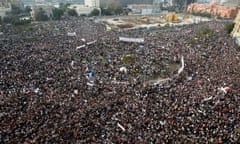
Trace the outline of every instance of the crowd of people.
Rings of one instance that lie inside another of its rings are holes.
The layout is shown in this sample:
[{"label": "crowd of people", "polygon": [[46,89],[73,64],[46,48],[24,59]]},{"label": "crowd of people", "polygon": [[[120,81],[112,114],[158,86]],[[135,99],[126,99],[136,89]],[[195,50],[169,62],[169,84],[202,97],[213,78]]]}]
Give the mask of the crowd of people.
[{"label": "crowd of people", "polygon": [[[226,22],[214,21],[179,27],[165,28],[153,30],[125,31],[107,31],[103,25],[96,23],[88,18],[71,18],[61,21],[33,24],[26,29],[10,26],[1,27],[2,35],[0,35],[0,143],[110,143],[236,143],[240,143],[240,83],[239,62],[240,58],[238,47],[224,29]],[[144,38],[144,43],[128,43],[119,41],[120,36],[136,38]],[[184,68],[180,74],[178,70],[181,66],[181,56],[184,60]],[[151,84],[152,81],[163,79],[163,83]],[[214,33],[200,33],[207,28]],[[67,35],[73,32],[77,35],[71,36]]]}]

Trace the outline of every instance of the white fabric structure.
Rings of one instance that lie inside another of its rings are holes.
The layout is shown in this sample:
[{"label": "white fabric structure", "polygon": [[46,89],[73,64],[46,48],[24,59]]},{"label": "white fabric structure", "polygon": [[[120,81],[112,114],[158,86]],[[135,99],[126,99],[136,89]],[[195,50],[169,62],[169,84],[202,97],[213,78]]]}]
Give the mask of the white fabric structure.
[{"label": "white fabric structure", "polygon": [[68,32],[67,35],[70,36],[76,36],[76,32]]},{"label": "white fabric structure", "polygon": [[123,37],[119,37],[119,41],[128,42],[133,42],[140,43],[144,43],[144,38],[131,38]]},{"label": "white fabric structure", "polygon": [[76,47],[76,49],[80,49],[86,47],[86,45],[83,45]]},{"label": "white fabric structure", "polygon": [[180,69],[178,71],[178,75],[183,71],[184,67],[184,59],[182,55],[181,60],[181,65],[182,65]]}]

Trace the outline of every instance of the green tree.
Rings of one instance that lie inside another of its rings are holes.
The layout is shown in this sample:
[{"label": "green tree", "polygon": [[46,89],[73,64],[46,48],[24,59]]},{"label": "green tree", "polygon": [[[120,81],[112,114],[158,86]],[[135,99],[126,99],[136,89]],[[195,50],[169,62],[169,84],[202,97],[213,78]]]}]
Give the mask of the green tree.
[{"label": "green tree", "polygon": [[124,15],[129,15],[127,14],[131,12],[131,9],[127,8],[124,8],[122,11],[123,16]]},{"label": "green tree", "polygon": [[78,15],[75,9],[68,9],[67,12],[68,15],[71,16],[78,16]]},{"label": "green tree", "polygon": [[69,3],[63,4],[65,3],[60,3],[59,6],[60,9],[66,9],[71,5]]},{"label": "green tree", "polygon": [[101,11],[102,15],[118,15],[123,13],[123,11],[124,13],[123,8],[119,0],[108,0],[102,8],[101,6]]},{"label": "green tree", "polygon": [[52,10],[53,18],[54,20],[58,20],[63,16],[64,12],[64,10],[59,8],[55,8]]},{"label": "green tree", "polygon": [[3,23],[12,23],[12,21],[16,18],[11,15],[8,15],[3,18]]},{"label": "green tree", "polygon": [[233,31],[235,24],[236,23],[231,22],[233,23],[227,23],[225,26],[225,28],[228,34],[229,34]]},{"label": "green tree", "polygon": [[107,15],[105,16],[113,15],[111,10],[108,8],[101,8],[102,15]]},{"label": "green tree", "polygon": [[95,8],[96,9],[93,9],[89,15],[90,16],[97,16],[101,13],[100,12],[99,10]]},{"label": "green tree", "polygon": [[114,12],[116,15],[121,15],[119,14],[123,13],[123,8],[120,6],[116,8],[115,7]]},{"label": "green tree", "polygon": [[181,11],[185,9],[186,7],[187,6],[192,3],[196,2],[196,0],[174,0],[175,8],[179,9]]},{"label": "green tree", "polygon": [[122,11],[123,10],[119,0],[110,0],[108,3],[108,9],[112,12],[110,13],[117,15],[115,14],[120,14]]},{"label": "green tree", "polygon": [[17,18],[13,20],[12,23],[14,25],[25,25],[31,23],[31,20],[22,20]]},{"label": "green tree", "polygon": [[13,15],[18,15],[22,13],[23,11],[21,8],[15,5],[11,5],[12,9],[10,13]]},{"label": "green tree", "polygon": [[39,8],[37,12],[36,10],[35,17],[35,19],[38,21],[46,21],[50,18],[45,14],[45,11],[41,8]]},{"label": "green tree", "polygon": [[26,6],[24,11],[26,12],[24,13],[30,14],[30,13],[32,10],[30,6]]}]

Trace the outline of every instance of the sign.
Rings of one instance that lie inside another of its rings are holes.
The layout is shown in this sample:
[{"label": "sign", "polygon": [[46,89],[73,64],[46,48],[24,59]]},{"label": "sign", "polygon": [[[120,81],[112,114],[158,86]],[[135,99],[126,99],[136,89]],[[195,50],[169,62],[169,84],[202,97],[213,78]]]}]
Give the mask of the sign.
[{"label": "sign", "polygon": [[131,38],[123,37],[119,37],[119,41],[128,42],[133,42],[140,43],[144,43],[144,38]]}]

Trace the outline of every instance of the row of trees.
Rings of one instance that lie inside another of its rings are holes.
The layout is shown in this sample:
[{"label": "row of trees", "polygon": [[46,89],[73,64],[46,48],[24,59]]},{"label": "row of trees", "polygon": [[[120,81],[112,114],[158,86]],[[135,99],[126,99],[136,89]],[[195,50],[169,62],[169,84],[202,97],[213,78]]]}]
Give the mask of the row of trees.
[{"label": "row of trees", "polygon": [[52,11],[52,13],[49,17],[42,8],[39,8],[38,12],[37,10],[35,14],[35,19],[38,21],[46,21],[50,19],[56,20],[60,20],[63,15],[74,16],[78,16],[77,12],[73,9],[68,8],[70,4],[66,4],[60,3],[60,7],[58,8],[54,8]]},{"label": "row of trees", "polygon": [[[35,17],[36,20],[40,21],[44,21],[50,19],[50,18],[54,20],[60,20],[63,15],[74,16],[78,16],[77,12],[73,9],[68,8],[70,4],[66,4],[60,3],[60,7],[58,8],[54,8],[52,11],[52,15],[49,17],[47,17],[44,11],[40,9],[36,14]],[[126,15],[129,11],[130,10],[123,9],[119,1],[111,0],[106,4],[108,5],[104,5],[99,9],[93,9],[91,12],[88,16],[97,16],[101,14],[102,15],[108,16],[111,15],[117,15],[124,14]]]},{"label": "row of trees", "polygon": [[[40,8],[36,11],[34,16],[36,21],[46,21],[50,19],[55,20],[59,20],[64,16],[78,16],[77,11],[76,13],[75,9],[71,9],[69,8],[70,4],[68,4],[60,3],[60,7],[59,8],[55,8],[51,11],[51,15],[47,14],[44,9]],[[106,16],[113,15],[126,15],[132,10],[125,8],[123,8],[119,1],[120,0],[108,0],[108,2],[102,5],[100,9],[93,9],[91,13],[87,16],[97,16],[101,14]],[[12,11],[8,12],[7,16],[2,19],[0,17],[0,22],[9,23],[19,25],[31,22],[31,20],[26,20],[19,19],[24,16],[28,16],[30,17],[31,8],[30,7],[26,7],[22,9],[14,5],[12,5]],[[197,0],[184,0],[178,1],[180,0],[174,0],[174,6],[165,8],[163,7],[160,9],[165,10],[181,12],[185,10],[187,5],[196,1]],[[201,14],[203,13],[194,13],[194,15],[200,15],[206,17],[211,17],[211,15],[207,13]]]},{"label": "row of trees", "polygon": [[[172,11],[179,12],[184,12],[187,8],[188,5],[197,1],[198,0],[173,0],[173,6],[165,7],[164,8],[161,4],[161,9],[164,10]],[[166,0],[165,2],[167,2]]]},{"label": "row of trees", "polygon": [[0,16],[0,23],[11,23],[15,25],[22,25],[28,23],[32,22],[31,21],[27,19],[22,19],[20,18],[30,16],[31,8],[28,6],[24,8],[21,8],[17,6],[13,5],[11,5],[12,8],[13,9],[5,14],[8,15],[2,18]]},{"label": "row of trees", "polygon": [[[6,13],[6,16],[2,18],[0,16],[0,23],[10,23],[16,25],[23,25],[31,22],[31,19],[26,19],[23,17],[27,17],[30,18],[31,16],[30,12],[32,11],[30,7],[28,6],[23,9],[20,8],[20,7],[13,5],[12,4],[12,9],[11,11]],[[78,16],[77,12],[73,9],[68,8],[69,4],[60,4],[60,7],[58,8],[54,8],[51,15],[47,15],[46,11],[42,8],[37,9],[34,15],[36,21],[46,21],[50,19],[55,20],[59,20],[64,14],[70,16]]]},{"label": "row of trees", "polygon": [[[123,14],[124,10],[122,6],[119,1],[115,0],[110,0],[106,3],[103,3],[100,9],[101,9],[101,15],[109,16],[110,15],[118,15]],[[88,15],[91,16],[98,16],[100,14],[100,10],[99,9],[95,9]]]},{"label": "row of trees", "polygon": [[[52,20],[59,20],[64,16],[78,16],[77,11],[76,13],[75,9],[71,9],[69,8],[70,4],[68,4],[60,3],[60,4],[59,8],[55,8],[50,12],[47,13],[43,8],[38,8],[40,9],[35,10],[34,17],[36,21],[47,21],[51,19]],[[31,21],[31,19],[25,20],[27,19],[22,19],[22,17],[29,17],[31,16],[30,11],[31,13],[31,8],[28,6],[23,9],[14,5],[12,5],[12,10],[9,12],[8,12],[6,17],[2,18],[0,16],[0,23],[10,23],[16,25],[21,25],[32,22]],[[93,9],[91,13],[87,16],[97,16],[101,14],[102,15],[108,16],[111,15],[127,15],[130,10],[128,9],[124,9],[118,0],[108,0],[108,2],[99,9]]]}]

